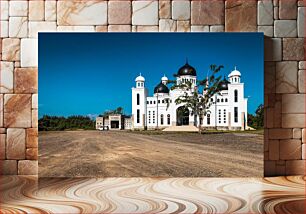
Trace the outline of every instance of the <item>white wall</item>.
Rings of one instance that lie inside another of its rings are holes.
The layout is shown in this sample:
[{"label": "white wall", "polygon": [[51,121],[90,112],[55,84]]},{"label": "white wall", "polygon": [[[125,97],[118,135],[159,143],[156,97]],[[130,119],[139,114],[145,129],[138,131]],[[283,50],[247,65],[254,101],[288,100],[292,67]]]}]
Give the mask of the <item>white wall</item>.
[{"label": "white wall", "polygon": [[[244,84],[242,83],[234,83],[228,85],[229,97],[231,98],[229,104],[229,109],[231,113],[231,127],[240,127],[242,126],[241,115],[242,112],[245,112],[245,108],[244,91]],[[238,107],[238,122],[235,122],[234,109],[236,107]],[[238,90],[238,102],[235,102],[234,97],[234,91],[237,90]]]},{"label": "white wall", "polygon": [[[146,88],[132,88],[132,112],[133,124],[133,128],[140,129],[144,129],[146,126],[146,112],[147,106],[146,102],[147,96],[148,93]],[[139,124],[137,121],[137,110],[140,110],[140,119]],[[139,94],[140,98],[140,102],[138,106],[137,103],[137,94]]]}]

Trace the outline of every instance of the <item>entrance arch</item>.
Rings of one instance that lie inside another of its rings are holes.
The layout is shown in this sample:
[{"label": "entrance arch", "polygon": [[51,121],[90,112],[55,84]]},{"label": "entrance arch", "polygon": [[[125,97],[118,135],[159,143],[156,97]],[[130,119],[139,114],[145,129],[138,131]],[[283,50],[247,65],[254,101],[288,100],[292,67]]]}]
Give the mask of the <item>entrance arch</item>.
[{"label": "entrance arch", "polygon": [[177,120],[177,126],[189,125],[189,109],[183,106],[182,106],[178,108],[177,108],[176,112]]}]

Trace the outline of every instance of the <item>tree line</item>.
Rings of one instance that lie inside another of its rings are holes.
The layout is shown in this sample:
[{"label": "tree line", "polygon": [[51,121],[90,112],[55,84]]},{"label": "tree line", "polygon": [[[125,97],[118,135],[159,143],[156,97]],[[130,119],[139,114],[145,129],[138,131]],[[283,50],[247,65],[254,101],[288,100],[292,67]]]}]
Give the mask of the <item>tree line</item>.
[{"label": "tree line", "polygon": [[[38,127],[39,131],[53,131],[74,130],[81,129],[88,130],[94,130],[95,128],[95,120],[91,119],[89,116],[75,115],[67,117],[59,116],[54,116],[44,115],[43,117],[39,119],[38,123]],[[107,110],[100,114],[99,117],[107,117],[112,114],[123,114],[124,111],[122,107],[117,107],[116,109],[112,110]]]},{"label": "tree line", "polygon": [[44,115],[43,117],[39,119],[38,123],[38,127],[39,131],[53,131],[74,130],[79,129],[90,130],[94,130],[95,128],[95,121],[90,118],[90,117],[86,116],[76,115],[67,117],[57,116],[52,116]]}]

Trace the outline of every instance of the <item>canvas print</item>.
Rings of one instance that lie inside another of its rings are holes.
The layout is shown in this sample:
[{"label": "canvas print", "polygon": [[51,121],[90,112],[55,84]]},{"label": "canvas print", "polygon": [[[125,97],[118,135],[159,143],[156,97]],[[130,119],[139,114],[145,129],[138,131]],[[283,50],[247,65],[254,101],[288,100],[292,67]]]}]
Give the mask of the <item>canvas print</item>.
[{"label": "canvas print", "polygon": [[39,176],[44,177],[191,177],[263,177],[263,123],[264,119],[263,104],[263,33],[257,33],[76,33],[39,33]]}]

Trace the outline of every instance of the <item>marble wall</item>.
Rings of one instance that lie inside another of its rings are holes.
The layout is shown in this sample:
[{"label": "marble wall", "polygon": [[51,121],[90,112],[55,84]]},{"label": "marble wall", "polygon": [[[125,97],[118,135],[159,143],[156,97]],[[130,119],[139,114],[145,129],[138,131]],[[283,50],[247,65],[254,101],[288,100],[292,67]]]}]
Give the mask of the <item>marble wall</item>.
[{"label": "marble wall", "polygon": [[110,0],[106,1],[100,0],[28,0],[1,0],[0,27],[0,56],[1,60],[0,73],[0,162],[2,174],[17,174],[22,175],[37,174],[38,163],[37,102],[37,60],[38,32],[258,32],[262,32],[266,35],[265,42],[265,140],[264,152],[265,176],[305,174],[306,132],[305,117],[306,113],[305,102],[305,45],[304,41],[305,33],[305,1],[297,0],[161,0]]}]

